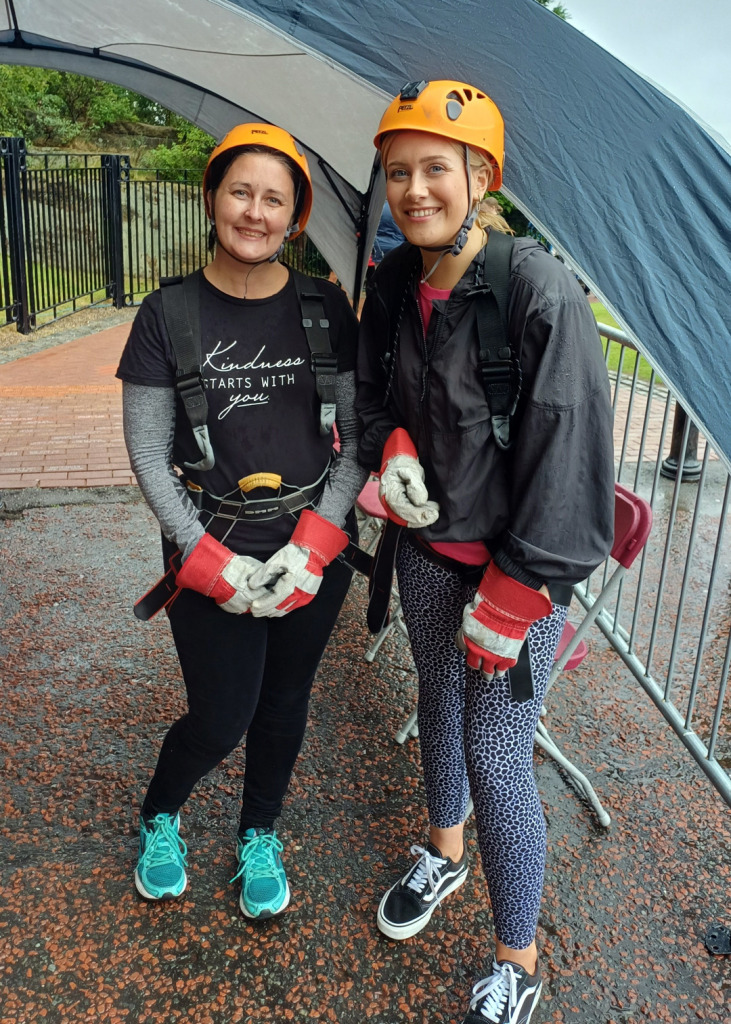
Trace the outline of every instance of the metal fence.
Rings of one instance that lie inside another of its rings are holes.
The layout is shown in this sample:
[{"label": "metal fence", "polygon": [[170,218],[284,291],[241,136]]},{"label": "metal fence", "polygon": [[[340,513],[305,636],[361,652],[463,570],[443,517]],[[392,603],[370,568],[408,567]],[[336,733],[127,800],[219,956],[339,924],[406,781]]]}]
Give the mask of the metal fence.
[{"label": "metal fence", "polygon": [[[731,712],[728,689],[731,660],[731,548],[725,539],[730,513],[731,478],[723,463],[676,402],[672,393],[637,353],[623,332],[600,324],[612,383],[618,480],[649,500],[654,514],[653,529],[638,566],[633,568],[613,607],[600,613],[596,623],[726,802],[731,806]],[[574,591],[578,600],[588,609],[605,579],[595,577]]]},{"label": "metal fence", "polygon": [[[14,323],[19,331],[27,334],[40,325],[90,305],[110,303],[118,307],[136,304],[159,284],[159,279],[188,273],[207,263],[207,225],[199,181],[184,174],[181,181],[166,181],[157,171],[131,167],[129,156],[88,154],[28,154],[23,139],[0,138],[0,309],[7,323]],[[308,273],[327,276],[330,267],[306,236],[301,236],[285,246],[284,261]]]}]

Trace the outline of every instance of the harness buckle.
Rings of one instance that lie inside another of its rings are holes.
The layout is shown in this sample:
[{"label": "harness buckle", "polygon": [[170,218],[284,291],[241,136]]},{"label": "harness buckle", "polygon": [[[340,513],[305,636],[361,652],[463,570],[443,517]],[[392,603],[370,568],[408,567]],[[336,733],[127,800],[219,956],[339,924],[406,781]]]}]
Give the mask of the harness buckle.
[{"label": "harness buckle", "polygon": [[480,360],[480,370],[484,388],[491,411],[495,415],[513,416],[518,403],[522,381],[522,369],[517,359],[501,359],[499,360]]},{"label": "harness buckle", "polygon": [[[193,371],[176,378],[175,387],[182,400],[189,415],[193,414],[196,418],[195,427],[204,424],[207,411],[207,400],[205,396],[205,388],[200,371]],[[204,414],[199,423],[197,420],[197,414],[200,409]]]},{"label": "harness buckle", "polygon": [[[220,503],[218,509],[214,514],[215,516],[226,519],[237,520],[239,516],[239,511],[241,507],[241,503],[223,499]],[[226,511],[227,508],[231,509],[233,511]]]},{"label": "harness buckle", "polygon": [[330,375],[335,375],[337,372],[338,359],[336,353],[313,352],[311,355],[310,365],[312,370],[316,375],[321,372]]},{"label": "harness buckle", "polygon": [[326,436],[330,433],[335,422],[336,414],[336,403],[322,402],[320,410],[320,436]]}]

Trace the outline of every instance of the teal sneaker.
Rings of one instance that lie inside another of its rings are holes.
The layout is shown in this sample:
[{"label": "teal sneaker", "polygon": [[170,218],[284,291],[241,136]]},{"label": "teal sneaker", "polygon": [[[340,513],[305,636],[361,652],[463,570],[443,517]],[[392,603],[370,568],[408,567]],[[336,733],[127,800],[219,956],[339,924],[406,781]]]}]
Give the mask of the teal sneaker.
[{"label": "teal sneaker", "polygon": [[247,830],[237,841],[238,870],[230,882],[241,879],[241,893],[239,903],[242,912],[246,917],[254,919],[266,919],[284,910],[290,902],[291,894],[281,856],[283,845],[273,829],[256,828]]},{"label": "teal sneaker", "polygon": [[148,825],[142,818],[140,824],[140,836],[139,857],[135,872],[135,885],[140,895],[149,900],[175,899],[182,894],[187,885],[186,864],[187,847],[179,834],[179,816],[160,813]]}]

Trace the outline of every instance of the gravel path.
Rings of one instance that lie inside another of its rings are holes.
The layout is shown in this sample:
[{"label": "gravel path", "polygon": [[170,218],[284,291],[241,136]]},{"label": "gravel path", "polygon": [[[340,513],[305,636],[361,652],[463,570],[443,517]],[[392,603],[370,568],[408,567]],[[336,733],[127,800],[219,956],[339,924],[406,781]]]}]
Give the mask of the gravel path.
[{"label": "gravel path", "polygon": [[[409,651],[398,637],[388,640],[375,664],[365,664],[364,586],[356,579],[315,684],[311,722],[281,826],[294,900],[285,914],[259,926],[238,915],[233,845],[243,753],[239,751],[200,785],[181,816],[189,848],[190,888],[177,904],[147,905],[133,891],[137,812],[165,726],[182,710],[182,690],[166,620],[138,623],[131,604],[159,574],[159,540],[151,515],[130,489],[43,492],[43,507],[28,507],[0,520],[0,674],[4,698],[0,712],[0,753],[6,766],[0,782],[0,940],[2,951],[0,1024],[144,1024],[326,1021],[341,1024],[461,1024],[471,985],[488,971],[490,912],[471,823],[466,831],[473,869],[468,883],[446,901],[424,933],[400,945],[381,938],[374,921],[377,900],[407,861],[410,842],[422,841],[425,824],[417,745],[396,746],[392,737],[415,700]],[[594,634],[587,661],[550,694],[550,724],[565,749],[590,773],[614,823],[602,830],[552,763],[537,753],[536,770],[548,821],[550,850],[539,938],[546,984],[533,1024],[640,1024],[647,1021],[728,1023],[731,957],[711,957],[702,944],[706,929],[714,920],[730,924],[731,834],[728,811],[613,652]]]}]

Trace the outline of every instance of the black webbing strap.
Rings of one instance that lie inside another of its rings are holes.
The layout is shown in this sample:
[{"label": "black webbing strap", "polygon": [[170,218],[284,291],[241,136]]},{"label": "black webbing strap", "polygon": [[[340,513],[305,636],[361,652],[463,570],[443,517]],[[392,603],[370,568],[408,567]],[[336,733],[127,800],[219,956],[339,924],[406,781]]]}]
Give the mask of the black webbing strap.
[{"label": "black webbing strap", "polygon": [[202,384],[200,346],[199,284],[197,273],[183,278],[165,278],[160,280],[163,313],[167,330],[176,358],[176,389],[181,397],[192,426],[199,426],[206,422],[207,404]]},{"label": "black webbing strap", "polygon": [[312,280],[291,269],[300,304],[302,319],[310,352],[310,364],[315,377],[316,389],[320,403],[320,434],[324,436],[330,433],[335,420],[336,407],[335,392],[335,380],[337,373],[337,354],[332,352],[329,333],[330,324],[325,311],[323,295],[318,291],[312,291]]},{"label": "black webbing strap", "polygon": [[377,634],[386,626],[389,620],[394,568],[399,540],[403,528],[391,519],[386,519],[372,563],[369,579],[369,597],[367,611],[367,627],[372,634]]},{"label": "black webbing strap", "polygon": [[534,691],[528,642],[526,638],[520,649],[516,665],[509,669],[509,676],[511,696],[512,700],[521,703],[533,699]]},{"label": "black webbing strap", "polygon": [[510,261],[513,244],[512,237],[493,230],[484,251],[483,284],[475,289],[477,326],[480,352],[479,366],[486,398],[490,411],[493,434],[499,447],[505,449],[510,447],[510,418],[515,411],[519,397],[522,376],[520,362],[513,352],[509,343],[507,310]]},{"label": "black webbing strap", "polygon": [[175,387],[180,397],[203,457],[197,464],[185,463],[187,467],[203,470],[212,469],[214,462],[206,427],[208,408],[201,370],[200,337],[200,326],[199,271],[182,278],[164,278],[160,280],[163,314],[167,331],[177,362]]}]

